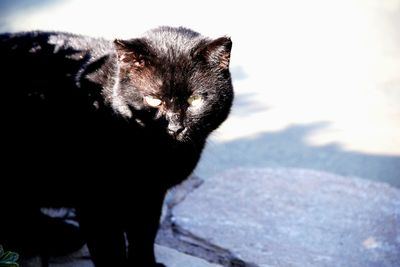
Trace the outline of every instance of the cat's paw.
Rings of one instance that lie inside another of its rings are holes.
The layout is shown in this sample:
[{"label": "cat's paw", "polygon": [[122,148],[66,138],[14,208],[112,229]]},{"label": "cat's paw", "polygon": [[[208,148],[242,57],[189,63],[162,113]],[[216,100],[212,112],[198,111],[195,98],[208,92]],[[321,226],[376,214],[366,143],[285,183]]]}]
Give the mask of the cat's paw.
[{"label": "cat's paw", "polygon": [[78,250],[84,246],[85,242],[81,233],[78,226],[73,225],[68,223],[61,219],[56,218],[44,217],[42,223],[40,227],[40,231],[41,235],[35,240],[40,246],[41,253],[52,256],[61,256],[69,254]]}]

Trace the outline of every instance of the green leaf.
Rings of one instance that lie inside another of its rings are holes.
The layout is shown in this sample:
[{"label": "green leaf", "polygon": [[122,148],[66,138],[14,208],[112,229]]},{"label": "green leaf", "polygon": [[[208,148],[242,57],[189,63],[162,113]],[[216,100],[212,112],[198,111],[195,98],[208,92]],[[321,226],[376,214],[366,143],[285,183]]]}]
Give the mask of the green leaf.
[{"label": "green leaf", "polygon": [[19,267],[19,265],[17,262],[19,256],[17,253],[9,251],[5,252],[2,246],[0,244],[0,267]]},{"label": "green leaf", "polygon": [[16,262],[18,260],[19,256],[17,253],[9,251],[5,252],[0,258],[0,262],[4,261],[11,262]]}]

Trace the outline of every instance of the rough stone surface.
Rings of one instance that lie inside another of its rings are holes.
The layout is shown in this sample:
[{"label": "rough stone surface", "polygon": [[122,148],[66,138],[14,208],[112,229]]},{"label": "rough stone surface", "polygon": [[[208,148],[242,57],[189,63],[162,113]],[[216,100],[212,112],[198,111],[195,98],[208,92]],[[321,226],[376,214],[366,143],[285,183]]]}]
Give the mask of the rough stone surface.
[{"label": "rough stone surface", "polygon": [[89,252],[87,246],[85,245],[82,249],[72,254],[68,255],[64,257],[58,257],[50,258],[49,263],[49,267],[94,267],[94,265],[90,258]]},{"label": "rough stone surface", "polygon": [[94,267],[94,265],[91,260],[86,259],[74,259],[69,261],[63,262],[54,262],[49,264],[49,267]]},{"label": "rough stone surface", "polygon": [[[295,267],[311,266],[394,267],[400,266],[400,191],[386,184],[373,182],[352,177],[344,177],[316,171],[297,169],[234,169],[208,180],[201,186],[186,197],[185,201],[175,206],[172,212],[172,219],[175,235],[187,242],[199,246],[203,243],[226,249],[238,258],[262,267],[270,266]],[[247,263],[239,266],[252,266]]]},{"label": "rough stone surface", "polygon": [[216,267],[220,266],[220,265],[209,263],[205,260],[194,257],[163,246],[158,246],[157,244],[155,248],[156,252],[156,257],[158,261],[163,263],[167,265],[169,267]]},{"label": "rough stone surface", "polygon": [[[155,246],[156,257],[158,261],[163,263],[170,267],[219,267],[220,265],[213,264],[206,261],[177,251],[173,249],[158,245]],[[65,257],[51,258],[49,262],[49,267],[94,267],[92,261],[88,258],[89,256],[86,246],[80,251]],[[21,267],[42,267],[42,260],[38,257],[37,257],[21,262]]]}]

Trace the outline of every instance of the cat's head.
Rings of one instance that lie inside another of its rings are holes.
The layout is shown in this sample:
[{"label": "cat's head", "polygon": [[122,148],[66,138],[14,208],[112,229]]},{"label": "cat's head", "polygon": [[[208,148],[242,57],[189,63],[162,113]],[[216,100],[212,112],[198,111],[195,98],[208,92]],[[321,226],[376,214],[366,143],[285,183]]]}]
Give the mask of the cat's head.
[{"label": "cat's head", "polygon": [[161,27],[145,34],[142,38],[114,41],[119,66],[117,82],[113,92],[113,107],[124,116],[134,120],[146,127],[154,127],[175,139],[183,142],[191,140],[204,139],[227,118],[233,101],[233,91],[229,69],[230,54],[232,45],[230,38],[224,37],[213,40],[206,38],[195,32],[184,28]]}]

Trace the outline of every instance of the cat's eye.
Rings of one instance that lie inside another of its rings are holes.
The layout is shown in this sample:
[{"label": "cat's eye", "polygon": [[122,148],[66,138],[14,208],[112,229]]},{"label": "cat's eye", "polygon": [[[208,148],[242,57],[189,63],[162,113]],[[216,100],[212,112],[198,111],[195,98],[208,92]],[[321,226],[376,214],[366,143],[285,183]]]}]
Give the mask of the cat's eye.
[{"label": "cat's eye", "polygon": [[201,106],[203,102],[203,98],[201,96],[197,95],[192,95],[194,96],[190,96],[187,101],[188,101],[189,104],[193,107],[197,107]]},{"label": "cat's eye", "polygon": [[150,106],[156,108],[154,107],[158,107],[162,104],[162,100],[159,99],[155,97],[151,96],[145,96],[144,99],[146,103]]}]

